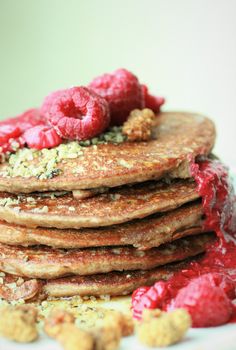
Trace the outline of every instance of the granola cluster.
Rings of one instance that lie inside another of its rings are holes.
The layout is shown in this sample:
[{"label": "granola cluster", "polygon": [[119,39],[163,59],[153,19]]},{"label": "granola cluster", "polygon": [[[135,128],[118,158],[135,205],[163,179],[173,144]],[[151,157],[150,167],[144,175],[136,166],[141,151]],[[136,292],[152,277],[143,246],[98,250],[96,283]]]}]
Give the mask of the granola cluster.
[{"label": "granola cluster", "polygon": [[137,109],[133,110],[130,114],[127,121],[123,124],[122,133],[126,136],[128,141],[132,142],[137,141],[137,142],[150,140],[152,135],[152,130],[156,116],[152,110],[147,108],[146,108],[142,110]]},{"label": "granola cluster", "polygon": [[109,312],[101,322],[93,329],[89,331],[80,328],[76,326],[74,316],[70,313],[64,310],[54,310],[45,321],[44,331],[47,335],[57,340],[62,345],[65,350],[77,350],[79,345],[80,350],[115,350],[119,348],[121,337],[132,334],[134,330],[134,325],[131,317],[126,316],[121,313],[114,311]]},{"label": "granola cluster", "polygon": [[168,346],[174,344],[178,342],[183,338],[187,331],[191,326],[191,318],[187,311],[183,309],[177,309],[171,312],[163,312],[158,309],[144,309],[143,316],[142,320],[138,326],[138,337],[141,343],[147,346],[152,347],[158,346],[161,347]]},{"label": "granola cluster", "polygon": [[7,305],[9,306],[2,307],[0,311],[0,335],[10,340],[22,343],[26,343],[35,341],[38,337],[38,332],[36,324],[37,318],[37,311],[35,307],[27,305],[21,305],[17,306]]},{"label": "granola cluster", "polygon": [[68,312],[65,308],[49,308],[48,312],[42,313],[34,306],[28,304],[8,305],[1,306],[0,313],[0,335],[10,340],[22,343],[27,343],[37,340],[39,326],[43,326],[44,332],[51,338],[60,343],[63,349],[68,350],[107,350],[115,350],[119,349],[122,337],[126,337],[132,335],[136,331],[139,341],[143,344],[150,347],[160,346],[160,347],[172,345],[180,341],[184,336],[191,325],[191,318],[188,312],[184,309],[177,309],[171,312],[163,312],[158,309],[145,309],[142,320],[135,324],[130,314],[104,308],[98,308],[96,312],[99,317],[90,325],[84,326],[86,322],[77,318],[77,308],[71,307]]}]

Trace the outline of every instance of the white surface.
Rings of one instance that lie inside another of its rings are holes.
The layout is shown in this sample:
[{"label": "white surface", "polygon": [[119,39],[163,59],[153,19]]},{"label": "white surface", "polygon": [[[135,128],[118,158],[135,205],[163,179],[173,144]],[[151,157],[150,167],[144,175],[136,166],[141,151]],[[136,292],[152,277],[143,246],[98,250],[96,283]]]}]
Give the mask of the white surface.
[{"label": "white surface", "polygon": [[[187,337],[181,343],[172,346],[167,349],[174,350],[236,350],[236,325],[229,325],[210,329],[191,329],[188,333]],[[25,345],[24,343],[20,345],[0,339],[0,350],[60,350],[61,348],[56,342],[50,339],[45,338],[41,338],[40,340],[34,343]],[[123,338],[123,339],[119,350],[142,350],[151,349],[143,346],[133,337]]]}]

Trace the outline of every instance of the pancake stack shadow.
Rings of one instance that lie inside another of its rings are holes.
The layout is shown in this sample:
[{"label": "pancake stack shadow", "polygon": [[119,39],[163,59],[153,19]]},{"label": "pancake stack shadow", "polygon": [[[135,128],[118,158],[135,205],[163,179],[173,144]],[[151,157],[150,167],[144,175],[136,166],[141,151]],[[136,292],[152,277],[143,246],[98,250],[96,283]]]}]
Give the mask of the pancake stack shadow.
[{"label": "pancake stack shadow", "polygon": [[[35,176],[27,173],[27,161],[29,168],[41,169],[50,152],[36,152],[30,159],[28,150],[21,150],[5,164],[0,165],[0,245],[0,297],[9,300],[32,300],[46,298],[80,296],[126,295],[141,285],[149,285],[160,279],[167,279],[177,270],[183,268],[188,261],[203,254],[207,248],[215,239],[214,233],[205,232],[203,209],[195,183],[191,176],[189,168],[190,162],[200,154],[207,156],[213,147],[215,136],[214,125],[206,118],[194,114],[180,113],[164,113],[159,117],[156,129],[156,140],[139,143],[107,144],[85,147],[73,157],[66,156],[55,164],[57,170],[52,177]],[[22,174],[15,172],[15,167],[26,167]]]}]

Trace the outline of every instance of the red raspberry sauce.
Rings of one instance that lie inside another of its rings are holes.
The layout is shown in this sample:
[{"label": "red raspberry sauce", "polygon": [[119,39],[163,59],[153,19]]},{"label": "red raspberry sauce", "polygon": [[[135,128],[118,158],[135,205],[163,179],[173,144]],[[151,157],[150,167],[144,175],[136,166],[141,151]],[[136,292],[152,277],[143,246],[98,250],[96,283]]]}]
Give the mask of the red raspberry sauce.
[{"label": "red raspberry sauce", "polygon": [[[217,160],[202,159],[192,164],[191,172],[197,184],[197,188],[202,200],[203,207],[206,218],[205,223],[205,228],[209,231],[214,231],[219,238],[213,245],[209,246],[205,255],[200,259],[190,262],[187,268],[175,273],[166,283],[166,288],[168,289],[170,296],[169,300],[164,300],[162,309],[166,309],[181,288],[185,286],[194,278],[206,273],[215,272],[228,276],[234,281],[236,288],[236,198],[232,184],[229,179],[228,170],[221,162]],[[135,310],[135,305],[133,304],[134,317],[141,318],[140,309]],[[236,306],[235,314],[229,322],[236,322]],[[145,293],[141,298],[145,298]]]}]

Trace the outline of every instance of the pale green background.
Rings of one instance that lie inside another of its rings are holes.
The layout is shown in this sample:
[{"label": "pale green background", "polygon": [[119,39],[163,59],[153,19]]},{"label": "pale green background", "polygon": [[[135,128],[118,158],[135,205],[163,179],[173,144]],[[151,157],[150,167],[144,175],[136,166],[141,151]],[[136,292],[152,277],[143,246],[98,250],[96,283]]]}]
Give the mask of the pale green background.
[{"label": "pale green background", "polygon": [[219,134],[216,150],[232,167],[236,167],[235,137],[236,125],[236,0],[120,0],[90,0],[86,1],[74,0],[0,0],[0,117],[13,116],[32,106],[38,106],[46,94],[53,90],[74,85],[86,84],[96,75],[122,67],[126,67],[138,75],[141,81],[146,82],[153,92],[162,94],[167,97],[166,109],[181,109],[199,111],[212,117],[217,124]]}]

